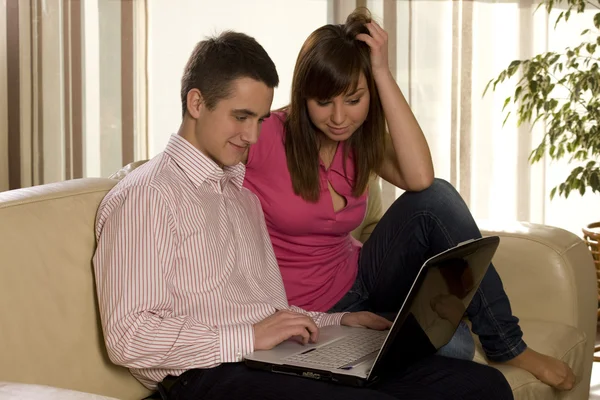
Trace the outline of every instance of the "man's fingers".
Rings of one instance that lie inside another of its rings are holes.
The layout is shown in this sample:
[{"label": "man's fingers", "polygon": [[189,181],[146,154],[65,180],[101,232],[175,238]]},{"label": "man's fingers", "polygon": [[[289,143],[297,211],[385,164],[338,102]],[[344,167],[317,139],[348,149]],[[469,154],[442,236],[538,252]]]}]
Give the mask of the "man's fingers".
[{"label": "man's fingers", "polygon": [[284,323],[291,324],[302,324],[311,334],[317,332],[318,332],[318,328],[312,318],[302,314],[292,312],[291,314],[286,314],[281,317]]},{"label": "man's fingers", "polygon": [[308,335],[309,340],[314,343],[318,340],[318,337],[319,329],[311,318],[307,317],[306,319],[301,321],[302,326],[307,333]]},{"label": "man's fingers", "polygon": [[287,310],[278,310],[274,315],[275,317],[282,318],[288,318],[300,315],[303,315],[293,311]]},{"label": "man's fingers", "polygon": [[316,343],[318,341],[319,333],[318,329],[315,331],[310,332],[310,339],[311,343]]},{"label": "man's fingers", "polygon": [[310,334],[307,329],[300,325],[296,325],[296,326],[289,327],[286,331],[286,337],[284,340],[291,339],[289,338],[294,338],[301,342],[302,344],[306,344],[309,342],[310,338]]},{"label": "man's fingers", "polygon": [[[301,336],[305,339],[304,343],[311,342],[317,342],[319,330],[312,318],[301,314],[293,313],[292,314],[282,315],[279,322],[275,325],[278,325],[285,329],[289,329],[290,335],[297,335]],[[290,337],[289,335],[286,339]]]}]

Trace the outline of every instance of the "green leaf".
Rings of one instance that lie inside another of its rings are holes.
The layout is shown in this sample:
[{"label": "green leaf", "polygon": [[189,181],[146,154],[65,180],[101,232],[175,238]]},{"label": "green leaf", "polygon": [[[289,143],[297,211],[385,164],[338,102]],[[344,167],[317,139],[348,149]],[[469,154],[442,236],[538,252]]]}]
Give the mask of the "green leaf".
[{"label": "green leaf", "polygon": [[507,121],[511,114],[511,112],[509,111],[506,116],[503,122],[502,126],[504,127]]},{"label": "green leaf", "polygon": [[510,103],[511,98],[510,96],[506,98],[504,102],[504,104],[502,108],[502,111],[504,111],[504,110],[509,103]]},{"label": "green leaf", "polygon": [[[564,16],[564,12],[561,12],[557,18],[554,25],[554,29],[556,29],[557,26],[561,20]],[[550,13],[552,6],[549,7],[551,8],[547,8],[547,12]]]},{"label": "green leaf", "polygon": [[519,97],[521,93],[523,88],[519,85],[518,87],[517,85],[514,96],[514,97],[516,101]]},{"label": "green leaf", "polygon": [[588,43],[586,46],[586,50],[587,50],[589,54],[594,54],[596,48],[596,44]]},{"label": "green leaf", "polygon": [[584,169],[584,168],[580,166],[580,167],[575,168],[571,173],[572,176],[576,176],[580,174],[581,174],[581,173]]},{"label": "green leaf", "polygon": [[591,187],[594,192],[600,189],[600,180],[598,175],[596,171],[593,172],[590,177],[589,183]]},{"label": "green leaf", "polygon": [[551,190],[550,195],[550,196],[551,201],[554,197],[556,193],[557,189],[557,187],[555,187]]},{"label": "green leaf", "polygon": [[582,31],[581,35],[584,35],[590,32],[590,29],[586,29]]},{"label": "green leaf", "polygon": [[547,0],[539,3],[535,11],[536,11],[543,5],[547,6],[546,7],[546,10],[549,14],[552,9],[552,7],[554,0]]},{"label": "green leaf", "polygon": [[485,88],[483,92],[482,97],[484,97],[493,81],[494,80],[490,80],[485,87]]},{"label": "green leaf", "polygon": [[600,29],[600,12],[595,14],[593,19],[594,23],[594,26],[598,29]]},{"label": "green leaf", "polygon": [[508,77],[512,77],[518,69],[521,64],[521,61],[519,60],[516,60],[512,61],[506,71],[508,76]]}]

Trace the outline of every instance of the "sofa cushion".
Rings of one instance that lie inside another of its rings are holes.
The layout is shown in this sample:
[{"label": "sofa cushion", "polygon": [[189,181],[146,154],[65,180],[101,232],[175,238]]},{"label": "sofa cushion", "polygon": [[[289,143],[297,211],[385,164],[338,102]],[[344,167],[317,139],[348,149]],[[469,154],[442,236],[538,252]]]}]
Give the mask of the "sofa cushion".
[{"label": "sofa cushion", "polygon": [[[555,322],[532,320],[521,320],[520,325],[523,331],[524,340],[530,348],[539,352],[559,359],[567,363],[573,370],[577,382],[581,381],[584,372],[581,361],[585,352],[587,339],[585,333],[571,326]],[[558,392],[541,382],[527,371],[512,366],[493,364],[504,374],[512,388],[515,395],[519,394],[519,398],[536,398],[551,399],[558,398]],[[488,364],[480,343],[476,337],[476,350],[474,361],[484,364]]]},{"label": "sofa cushion", "polygon": [[100,202],[117,181],[89,178],[64,182],[0,193],[0,269],[0,379],[5,381],[47,385],[126,399],[142,398],[149,392],[135,380],[127,369],[116,366],[109,361],[102,336],[93,280],[92,259],[95,247],[94,227],[96,211]]},{"label": "sofa cushion", "polygon": [[116,400],[115,398],[102,396],[76,391],[62,389],[41,385],[25,384],[5,382],[0,382],[0,400]]}]

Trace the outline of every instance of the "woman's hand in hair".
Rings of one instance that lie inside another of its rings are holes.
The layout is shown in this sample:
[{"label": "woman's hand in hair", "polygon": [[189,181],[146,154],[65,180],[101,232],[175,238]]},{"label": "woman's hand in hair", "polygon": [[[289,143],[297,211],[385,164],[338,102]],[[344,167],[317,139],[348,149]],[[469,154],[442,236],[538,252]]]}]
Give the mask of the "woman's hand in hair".
[{"label": "woman's hand in hair", "polygon": [[362,33],[356,35],[356,39],[365,42],[370,48],[371,67],[375,78],[379,75],[389,73],[388,50],[388,33],[375,22],[371,21],[365,25],[371,34],[369,35]]}]

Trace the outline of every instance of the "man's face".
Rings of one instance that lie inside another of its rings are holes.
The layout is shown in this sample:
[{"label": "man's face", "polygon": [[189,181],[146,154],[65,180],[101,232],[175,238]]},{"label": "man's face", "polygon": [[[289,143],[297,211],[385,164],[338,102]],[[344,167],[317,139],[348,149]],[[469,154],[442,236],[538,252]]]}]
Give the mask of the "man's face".
[{"label": "man's face", "polygon": [[228,98],[218,101],[214,109],[210,110],[202,104],[200,108],[195,131],[196,141],[199,149],[221,166],[232,166],[241,162],[250,145],[256,143],[259,135],[262,121],[269,115],[274,93],[274,90],[263,83],[250,78],[240,78],[231,83],[231,94]]}]

